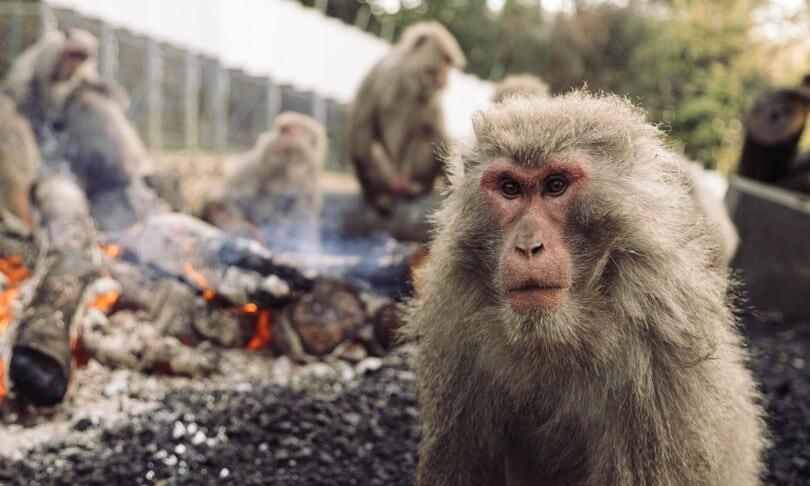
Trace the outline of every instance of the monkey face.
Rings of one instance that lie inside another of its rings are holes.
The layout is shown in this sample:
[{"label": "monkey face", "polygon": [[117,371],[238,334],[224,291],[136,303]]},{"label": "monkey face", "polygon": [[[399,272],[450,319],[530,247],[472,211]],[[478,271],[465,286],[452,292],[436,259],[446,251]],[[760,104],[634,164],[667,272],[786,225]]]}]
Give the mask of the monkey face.
[{"label": "monkey face", "polygon": [[503,291],[511,308],[519,314],[535,314],[554,310],[565,304],[570,298],[572,283],[572,257],[564,238],[564,232],[574,200],[587,182],[585,167],[580,163],[551,161],[538,166],[529,167],[518,165],[504,158],[498,158],[491,163],[482,176],[480,185],[485,203],[493,212],[503,231],[503,244],[499,260],[499,275]]}]

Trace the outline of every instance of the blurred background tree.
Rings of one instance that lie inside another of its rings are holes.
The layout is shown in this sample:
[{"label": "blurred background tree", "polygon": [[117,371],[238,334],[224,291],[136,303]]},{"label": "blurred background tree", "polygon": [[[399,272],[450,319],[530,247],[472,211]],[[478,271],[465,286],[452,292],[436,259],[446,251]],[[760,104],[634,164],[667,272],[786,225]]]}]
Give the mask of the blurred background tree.
[{"label": "blurred background tree", "polygon": [[[734,169],[742,137],[742,118],[751,101],[776,81],[795,85],[808,68],[806,52],[803,61],[775,62],[773,47],[780,44],[756,32],[756,17],[777,0],[629,0],[621,3],[602,0],[568,0],[568,8],[558,11],[544,10],[543,0],[301,0],[309,5],[326,5],[327,12],[393,41],[397,39],[405,27],[415,21],[434,19],[444,24],[456,37],[469,60],[465,71],[496,82],[511,73],[532,73],[547,81],[553,92],[563,92],[586,84],[591,91],[607,91],[625,95],[645,108],[652,122],[659,123],[686,155],[726,174]],[[806,5],[800,17],[792,21],[807,29]],[[364,11],[372,20],[364,21]]]}]

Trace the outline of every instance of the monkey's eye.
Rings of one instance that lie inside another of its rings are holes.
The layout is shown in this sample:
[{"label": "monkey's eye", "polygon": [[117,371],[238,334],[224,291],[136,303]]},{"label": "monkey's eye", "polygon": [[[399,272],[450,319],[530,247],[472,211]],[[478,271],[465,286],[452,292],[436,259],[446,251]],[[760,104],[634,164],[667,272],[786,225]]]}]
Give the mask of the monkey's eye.
[{"label": "monkey's eye", "polygon": [[500,184],[500,188],[503,195],[509,198],[513,198],[521,193],[521,188],[518,182],[511,179],[504,179]]},{"label": "monkey's eye", "polygon": [[543,188],[543,194],[547,195],[556,196],[560,195],[565,192],[568,186],[568,180],[562,176],[552,176],[547,179]]}]

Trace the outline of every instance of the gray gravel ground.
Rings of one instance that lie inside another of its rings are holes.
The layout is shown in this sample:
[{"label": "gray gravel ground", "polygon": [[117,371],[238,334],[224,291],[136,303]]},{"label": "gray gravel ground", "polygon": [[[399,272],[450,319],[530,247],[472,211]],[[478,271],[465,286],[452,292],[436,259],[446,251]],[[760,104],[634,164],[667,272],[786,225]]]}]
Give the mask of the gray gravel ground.
[{"label": "gray gravel ground", "polygon": [[[418,439],[417,415],[412,372],[408,369],[405,351],[400,350],[381,360],[369,359],[354,367],[344,363],[295,367],[283,359],[275,361],[240,351],[225,352],[224,374],[202,382],[175,377],[149,376],[92,366],[80,371],[71,402],[43,417],[42,412],[5,417],[0,445],[0,482],[12,484],[197,484],[409,485],[415,465]],[[753,350],[751,365],[764,389],[774,445],[768,453],[767,484],[790,485],[810,484],[810,323],[764,323],[750,320],[744,330]]]}]

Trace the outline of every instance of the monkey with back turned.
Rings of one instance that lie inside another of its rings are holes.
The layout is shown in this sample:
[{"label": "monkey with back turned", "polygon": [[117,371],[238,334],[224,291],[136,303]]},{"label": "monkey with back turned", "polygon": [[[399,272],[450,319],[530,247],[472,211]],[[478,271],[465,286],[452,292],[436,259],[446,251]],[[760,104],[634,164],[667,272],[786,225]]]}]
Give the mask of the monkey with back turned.
[{"label": "monkey with back turned", "polygon": [[512,99],[488,108],[474,117],[476,144],[470,151],[454,155],[463,167],[436,219],[438,226],[429,261],[422,274],[427,288],[409,304],[404,335],[417,343],[415,361],[423,436],[415,479],[416,485],[655,484],[666,485],[744,485],[759,484],[765,436],[759,392],[744,364],[746,356],[727,297],[728,269],[716,264],[716,243],[706,218],[694,210],[679,157],[664,146],[660,131],[645,121],[639,110],[619,98],[575,93],[547,100]]}]

